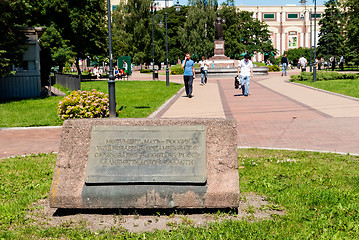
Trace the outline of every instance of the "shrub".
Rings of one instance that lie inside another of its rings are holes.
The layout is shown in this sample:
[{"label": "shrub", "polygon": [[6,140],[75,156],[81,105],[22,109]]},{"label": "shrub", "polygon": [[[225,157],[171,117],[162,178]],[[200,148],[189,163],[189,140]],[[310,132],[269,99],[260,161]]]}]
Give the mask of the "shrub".
[{"label": "shrub", "polygon": [[[359,79],[359,75],[358,74],[346,73],[342,74],[342,73],[335,72],[317,71],[316,80],[317,81],[340,80],[338,79]],[[291,81],[312,81],[313,79],[313,73],[309,72],[302,72],[301,74],[297,75],[292,75],[291,77]]]},{"label": "shrub", "polygon": [[171,69],[171,70],[170,74],[173,75],[182,75],[184,73],[184,69],[182,68],[175,68]]},{"label": "shrub", "polygon": [[141,68],[140,73],[150,73],[154,71],[151,69],[142,69]]},{"label": "shrub", "polygon": [[273,72],[280,71],[280,69],[278,65],[271,65],[273,66],[268,66],[269,68],[269,72]]},{"label": "shrub", "polygon": [[93,89],[92,91],[73,91],[61,101],[59,103],[57,109],[58,116],[63,120],[70,118],[103,118],[109,116],[109,99],[108,95]]}]

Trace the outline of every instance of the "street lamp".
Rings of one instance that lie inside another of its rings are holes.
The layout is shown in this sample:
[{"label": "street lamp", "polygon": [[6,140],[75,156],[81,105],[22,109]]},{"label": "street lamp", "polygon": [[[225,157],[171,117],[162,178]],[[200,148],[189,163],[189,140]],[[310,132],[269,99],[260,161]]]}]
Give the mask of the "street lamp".
[{"label": "street lamp", "polygon": [[[157,79],[156,78],[155,69],[155,64],[154,47],[154,23],[155,17],[160,17],[154,13],[156,13],[156,11],[154,7],[153,3],[151,4],[152,20],[152,54],[153,70],[153,80]],[[161,29],[163,26],[163,24],[161,20],[160,21],[158,24],[158,25]],[[158,76],[157,77],[158,79]]]},{"label": "street lamp", "polygon": [[152,44],[153,42],[152,50],[152,55],[153,71],[153,80],[155,80],[155,66],[154,51],[154,14],[153,3],[151,3],[152,20]]},{"label": "street lamp", "polygon": [[316,82],[316,34],[317,36],[316,31],[316,20],[317,16],[316,9],[316,0],[314,0],[314,58],[313,75],[313,82]]},{"label": "street lamp", "polygon": [[107,0],[108,20],[108,28],[109,48],[109,65],[110,63],[109,70],[109,78],[108,82],[109,92],[109,108],[110,118],[115,118],[116,116],[116,108],[115,89],[115,78],[113,74],[113,64],[112,45],[112,41],[111,22],[111,7],[110,0]]},{"label": "street lamp", "polygon": [[302,20],[304,20],[304,25],[305,23],[305,15],[304,15],[307,11],[309,13],[310,21],[310,72],[312,72],[313,61],[312,60],[312,10],[310,9],[306,9],[302,11],[303,13],[304,14],[301,17]]},{"label": "street lamp", "polygon": [[174,6],[177,12],[179,12],[181,7],[178,0],[177,1],[177,2],[175,6]]},{"label": "street lamp", "polygon": [[166,85],[168,88],[169,84],[169,76],[168,59],[168,41],[167,24],[167,0],[165,0],[165,19],[166,35],[166,65],[167,63],[166,68]]}]

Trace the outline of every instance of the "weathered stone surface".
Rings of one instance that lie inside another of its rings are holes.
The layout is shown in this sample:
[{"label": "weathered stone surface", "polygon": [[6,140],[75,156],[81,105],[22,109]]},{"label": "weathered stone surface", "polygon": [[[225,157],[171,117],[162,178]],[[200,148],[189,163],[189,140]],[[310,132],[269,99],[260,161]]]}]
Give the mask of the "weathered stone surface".
[{"label": "weathered stone surface", "polygon": [[[60,147],[50,193],[50,207],[65,208],[215,208],[238,207],[239,195],[239,187],[235,121],[223,119],[83,119],[65,121],[63,128]],[[161,181],[143,182],[135,180],[131,182],[98,183],[96,182],[86,183],[85,174],[90,150],[91,134],[94,126],[127,126],[131,129],[136,126],[203,126],[206,130],[206,147],[205,151],[206,161],[206,182],[166,182]]]}]

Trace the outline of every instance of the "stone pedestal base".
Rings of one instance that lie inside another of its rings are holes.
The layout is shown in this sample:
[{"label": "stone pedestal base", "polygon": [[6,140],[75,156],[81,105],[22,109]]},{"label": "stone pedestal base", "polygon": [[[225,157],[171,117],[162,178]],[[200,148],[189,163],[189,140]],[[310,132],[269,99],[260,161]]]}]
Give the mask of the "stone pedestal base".
[{"label": "stone pedestal base", "polygon": [[50,193],[50,206],[54,208],[181,208],[229,208],[238,207],[239,199],[239,185],[236,132],[236,124],[234,120],[218,119],[82,119],[64,121],[59,152]]},{"label": "stone pedestal base", "polygon": [[214,45],[214,51],[215,55],[207,60],[211,61],[210,62],[214,63],[215,67],[218,68],[218,67],[225,68],[235,67],[235,61],[224,55],[225,51],[225,41],[223,40],[215,40]]}]

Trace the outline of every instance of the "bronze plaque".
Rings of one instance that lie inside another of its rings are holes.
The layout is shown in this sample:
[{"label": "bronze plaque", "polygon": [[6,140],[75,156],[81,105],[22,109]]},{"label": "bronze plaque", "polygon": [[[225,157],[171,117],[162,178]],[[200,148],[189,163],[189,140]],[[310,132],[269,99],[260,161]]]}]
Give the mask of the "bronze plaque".
[{"label": "bronze plaque", "polygon": [[206,183],[206,126],[202,125],[192,125],[190,126],[95,126],[92,128],[90,148],[85,175],[85,182],[91,184],[107,184],[146,183]]}]

